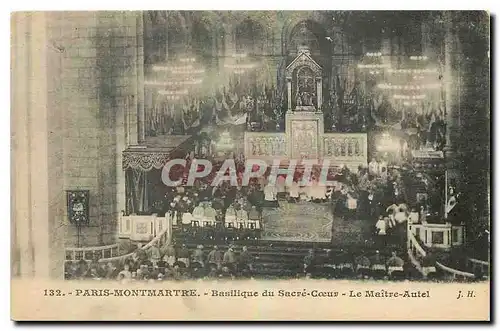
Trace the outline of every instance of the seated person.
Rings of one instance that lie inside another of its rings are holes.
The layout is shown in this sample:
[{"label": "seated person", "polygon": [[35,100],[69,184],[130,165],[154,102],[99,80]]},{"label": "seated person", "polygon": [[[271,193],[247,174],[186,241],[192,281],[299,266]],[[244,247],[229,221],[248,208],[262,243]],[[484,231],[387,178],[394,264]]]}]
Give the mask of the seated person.
[{"label": "seated person", "polygon": [[248,215],[247,211],[243,208],[241,208],[236,211],[236,216],[237,224],[238,228],[244,228],[246,223],[248,220]]},{"label": "seated person", "polygon": [[207,207],[205,209],[204,213],[204,217],[207,221],[211,222],[215,222],[216,221],[217,211],[213,208],[211,203],[208,203]]},{"label": "seated person", "polygon": [[226,223],[230,223],[235,222],[237,218],[236,211],[233,206],[234,205],[229,205],[229,206],[226,211],[225,216],[225,221]]},{"label": "seated person", "polygon": [[337,267],[344,272],[354,270],[352,259],[352,256],[342,249],[341,249],[339,255],[338,253],[337,262]]},{"label": "seated person", "polygon": [[163,256],[162,260],[169,266],[173,266],[176,261],[176,253],[175,249],[173,245],[167,245],[162,248],[163,252]]},{"label": "seated person", "polygon": [[371,269],[374,270],[386,270],[385,264],[385,260],[384,259],[381,255],[379,251],[377,250],[375,253],[375,255],[371,257]]},{"label": "seated person", "polygon": [[355,258],[356,268],[357,270],[364,269],[370,269],[371,263],[369,259],[363,254]]},{"label": "seated person", "polygon": [[200,202],[198,206],[194,208],[193,213],[193,217],[194,219],[199,221],[203,220],[205,212],[205,210],[203,206],[203,202]]},{"label": "seated person", "polygon": [[260,220],[260,214],[256,207],[257,206],[252,206],[250,212],[248,214],[248,219],[251,220]]},{"label": "seated person", "polygon": [[207,262],[209,265],[211,264],[215,265],[217,269],[219,269],[222,263],[223,257],[223,255],[221,251],[219,250],[217,245],[215,245],[211,251],[209,253],[207,258]]},{"label": "seated person", "polygon": [[117,279],[120,280],[128,280],[132,279],[132,274],[130,271],[130,267],[128,263],[125,263],[124,265],[124,269],[118,273]]},{"label": "seated person", "polygon": [[435,264],[436,266],[436,259],[433,253],[427,253],[425,257],[423,257],[423,260],[421,264],[422,268],[422,273],[424,274],[424,278],[425,277],[432,273],[436,273],[436,269]]},{"label": "seated person", "polygon": [[182,244],[181,248],[177,251],[177,260],[178,262],[182,262],[186,267],[189,267],[190,257],[189,251],[185,244]]},{"label": "seated person", "polygon": [[86,276],[86,277],[91,279],[94,280],[100,280],[101,278],[96,267],[90,267],[90,268]]},{"label": "seated person", "polygon": [[396,252],[392,252],[392,256],[387,261],[387,265],[390,276],[391,275],[396,271],[399,272],[403,272],[404,260],[397,256]]}]

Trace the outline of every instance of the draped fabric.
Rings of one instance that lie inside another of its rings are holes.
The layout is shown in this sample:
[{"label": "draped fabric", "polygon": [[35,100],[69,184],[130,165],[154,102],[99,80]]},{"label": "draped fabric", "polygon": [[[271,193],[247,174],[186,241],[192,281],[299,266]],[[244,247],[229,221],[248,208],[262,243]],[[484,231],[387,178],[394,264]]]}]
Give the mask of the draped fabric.
[{"label": "draped fabric", "polygon": [[127,205],[126,203],[127,211],[126,209],[127,214],[137,213],[138,214],[149,212],[150,208],[150,203],[148,187],[148,172],[137,169],[128,169],[126,173],[126,187]]}]

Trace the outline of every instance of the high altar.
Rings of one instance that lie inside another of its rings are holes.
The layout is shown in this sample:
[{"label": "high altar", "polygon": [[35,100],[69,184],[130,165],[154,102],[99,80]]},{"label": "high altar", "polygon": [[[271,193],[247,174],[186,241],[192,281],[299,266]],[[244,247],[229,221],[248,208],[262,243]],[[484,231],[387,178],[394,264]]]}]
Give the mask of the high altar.
[{"label": "high altar", "polygon": [[322,109],[322,100],[323,72],[321,66],[313,60],[308,49],[300,48],[297,56],[286,68],[287,94],[287,111],[285,115],[285,132],[245,132],[245,158],[264,159],[271,163],[276,159],[283,161],[294,160],[300,161],[305,159],[322,161],[328,159],[331,166],[340,166],[344,165],[355,171],[360,166],[367,166],[367,133],[324,133],[324,115]]}]

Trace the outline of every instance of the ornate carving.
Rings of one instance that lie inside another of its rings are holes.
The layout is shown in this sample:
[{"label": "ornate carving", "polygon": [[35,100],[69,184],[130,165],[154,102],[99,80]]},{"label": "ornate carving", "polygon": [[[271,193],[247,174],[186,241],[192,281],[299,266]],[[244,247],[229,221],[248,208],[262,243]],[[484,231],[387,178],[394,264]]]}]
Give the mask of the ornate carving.
[{"label": "ornate carving", "polygon": [[299,55],[287,66],[286,71],[286,77],[291,80],[294,70],[300,67],[308,67],[313,71],[315,75],[320,76],[321,76],[322,72],[322,70],[321,66],[317,63],[309,56],[304,52],[303,52]]},{"label": "ornate carving", "polygon": [[245,143],[246,152],[247,156],[253,157],[257,156],[262,157],[271,157],[276,156],[281,157],[286,156],[286,141],[283,133],[275,133],[271,134],[267,133],[254,133],[248,134],[245,138],[246,142]]},{"label": "ornate carving", "polygon": [[135,151],[124,151],[123,154],[122,167],[124,170],[129,168],[142,170],[143,171],[149,171],[153,169],[153,168],[160,169],[164,166],[169,159],[169,154],[162,152],[153,152],[149,151],[147,152],[143,151],[139,152]]},{"label": "ornate carving", "polygon": [[310,120],[308,121],[305,120],[301,121],[292,121],[292,137],[293,141],[292,144],[293,148],[294,156],[307,157],[317,157],[318,153],[318,143],[317,145],[318,130],[316,121]]}]

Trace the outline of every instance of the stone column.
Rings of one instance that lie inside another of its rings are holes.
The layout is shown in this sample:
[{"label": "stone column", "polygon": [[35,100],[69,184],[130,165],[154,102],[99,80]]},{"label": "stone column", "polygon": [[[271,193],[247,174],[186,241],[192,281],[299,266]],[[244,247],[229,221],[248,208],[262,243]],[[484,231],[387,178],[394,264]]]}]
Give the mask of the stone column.
[{"label": "stone column", "polygon": [[145,142],[145,124],[144,93],[144,46],[143,23],[143,14],[139,12],[130,15],[136,15],[136,24],[137,56],[135,60],[136,61],[137,75],[137,101],[138,123],[139,123],[138,130],[138,141],[140,144]]},{"label": "stone column", "polygon": [[316,81],[317,87],[317,104],[318,110],[321,110],[322,104],[322,80],[320,76]]},{"label": "stone column", "polygon": [[287,87],[288,105],[288,111],[291,111],[292,109],[292,85],[291,78],[287,77]]},{"label": "stone column", "polygon": [[454,39],[452,31],[453,26],[452,15],[448,10],[445,15],[445,21],[446,27],[444,44],[445,48],[444,84],[445,94],[445,111],[446,133],[446,145],[445,150],[447,154],[454,150],[454,132],[456,129],[456,106],[453,101],[455,96],[454,89],[455,84],[454,83],[455,78],[454,76],[452,64],[454,60],[453,57]]}]

